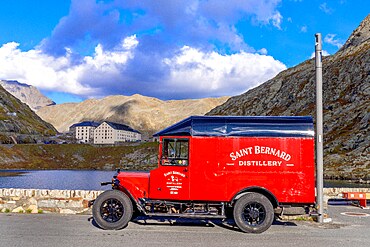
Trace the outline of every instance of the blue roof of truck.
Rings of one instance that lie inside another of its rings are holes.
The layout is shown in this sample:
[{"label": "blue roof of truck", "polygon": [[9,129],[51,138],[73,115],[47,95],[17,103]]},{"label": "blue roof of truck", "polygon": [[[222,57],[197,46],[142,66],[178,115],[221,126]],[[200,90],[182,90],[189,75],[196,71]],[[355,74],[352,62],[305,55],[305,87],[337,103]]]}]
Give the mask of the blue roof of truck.
[{"label": "blue roof of truck", "polygon": [[218,136],[225,137],[229,136],[272,137],[313,137],[314,135],[313,121],[312,117],[306,116],[191,116],[154,134],[154,136]]}]

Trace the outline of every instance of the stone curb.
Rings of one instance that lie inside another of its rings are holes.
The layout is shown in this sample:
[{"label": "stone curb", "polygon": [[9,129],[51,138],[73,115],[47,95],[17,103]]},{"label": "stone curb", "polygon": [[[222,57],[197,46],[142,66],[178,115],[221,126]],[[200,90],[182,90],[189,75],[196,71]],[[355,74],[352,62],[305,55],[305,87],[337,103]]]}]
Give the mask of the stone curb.
[{"label": "stone curb", "polygon": [[[105,191],[85,190],[63,190],[31,189],[17,189],[11,188],[9,189],[0,189],[0,212],[25,213],[50,213],[73,214],[91,214],[91,208],[88,207],[88,202],[95,199],[100,194]],[[329,199],[342,198],[344,192],[370,192],[370,188],[324,188],[324,206],[327,207],[327,203]]]},{"label": "stone curb", "polygon": [[88,206],[88,202],[94,199],[104,191],[71,190],[61,190],[17,189],[9,188],[11,189],[0,189],[0,212],[25,213],[50,213],[73,214],[91,214],[91,210]]}]

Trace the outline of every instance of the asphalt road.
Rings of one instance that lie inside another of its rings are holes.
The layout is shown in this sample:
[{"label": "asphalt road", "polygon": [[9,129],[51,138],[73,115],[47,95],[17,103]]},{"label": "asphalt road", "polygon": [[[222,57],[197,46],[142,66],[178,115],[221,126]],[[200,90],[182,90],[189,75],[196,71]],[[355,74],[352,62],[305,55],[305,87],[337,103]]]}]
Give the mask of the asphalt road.
[{"label": "asphalt road", "polygon": [[261,234],[248,234],[240,232],[237,228],[220,222],[208,223],[201,221],[183,221],[179,223],[159,222],[151,220],[146,223],[144,221],[130,222],[127,228],[117,231],[105,231],[95,226],[93,221],[89,221],[89,216],[46,214],[33,215],[27,214],[0,214],[0,247],[20,246],[24,247],[33,246],[37,247],[48,246],[121,246],[174,246],[178,247],[201,246],[292,246],[296,247],[307,246],[336,246],[370,246],[370,217],[350,216],[341,215],[342,212],[363,213],[370,214],[370,209],[364,209],[348,206],[329,206],[328,213],[333,218],[333,223],[321,224],[303,221],[276,221],[269,230]]}]

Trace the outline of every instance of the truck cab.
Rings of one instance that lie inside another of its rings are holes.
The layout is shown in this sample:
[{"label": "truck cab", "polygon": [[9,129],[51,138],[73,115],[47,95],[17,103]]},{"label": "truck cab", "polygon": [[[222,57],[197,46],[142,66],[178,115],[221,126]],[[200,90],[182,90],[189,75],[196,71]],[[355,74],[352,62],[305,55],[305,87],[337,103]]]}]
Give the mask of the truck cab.
[{"label": "truck cab", "polygon": [[269,229],[274,219],[274,209],[280,207],[303,206],[313,205],[315,201],[314,152],[314,139],[312,117],[278,117],[192,116],[157,133],[160,141],[158,156],[158,167],[150,172],[117,172],[112,182],[113,190],[104,192],[94,201],[93,214],[98,225],[105,229],[119,229],[127,225],[134,211],[147,216],[202,218],[216,218],[225,219],[231,216],[239,228],[244,232],[259,233]]}]

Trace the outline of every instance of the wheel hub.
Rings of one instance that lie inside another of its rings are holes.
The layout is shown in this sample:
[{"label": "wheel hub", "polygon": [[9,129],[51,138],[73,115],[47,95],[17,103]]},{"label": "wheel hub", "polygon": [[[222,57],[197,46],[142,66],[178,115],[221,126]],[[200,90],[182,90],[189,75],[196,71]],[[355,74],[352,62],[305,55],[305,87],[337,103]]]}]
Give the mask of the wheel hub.
[{"label": "wheel hub", "polygon": [[106,221],[112,223],[119,221],[122,217],[124,212],[124,209],[122,204],[119,200],[113,199],[109,199],[105,201],[102,204],[100,212],[102,218]]},{"label": "wheel hub", "polygon": [[254,219],[257,219],[259,215],[259,212],[255,209],[254,209],[250,212],[249,216]]},{"label": "wheel hub", "polygon": [[256,226],[261,224],[265,219],[266,215],[265,208],[261,204],[254,202],[255,203],[250,203],[245,206],[243,211],[242,216],[246,224],[253,226]]}]

